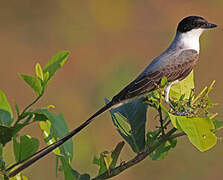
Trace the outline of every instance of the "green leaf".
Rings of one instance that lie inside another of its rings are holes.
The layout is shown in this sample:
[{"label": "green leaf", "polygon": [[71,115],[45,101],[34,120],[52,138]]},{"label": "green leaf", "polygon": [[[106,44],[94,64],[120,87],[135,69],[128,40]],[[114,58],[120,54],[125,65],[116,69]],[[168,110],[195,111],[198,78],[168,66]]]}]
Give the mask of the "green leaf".
[{"label": "green leaf", "polygon": [[[57,156],[60,160],[62,165],[61,166],[59,170],[64,172],[65,180],[68,180],[75,179],[73,174],[72,169],[69,163],[70,161],[69,159],[63,156]],[[61,149],[59,150],[61,150],[61,154],[65,154],[65,152],[63,148]],[[58,168],[57,164],[56,167],[57,168]],[[57,170],[56,168],[56,172],[57,174]]]},{"label": "green leaf", "polygon": [[104,158],[105,154],[108,154],[108,151],[105,151],[101,153],[98,159],[95,155],[93,159],[93,164],[95,164],[99,166],[100,167],[99,170],[98,174],[100,174],[98,175],[102,174],[107,171],[107,169],[106,165],[104,161]]},{"label": "green leaf", "polygon": [[13,118],[13,115],[12,110],[4,93],[0,90],[0,125],[2,125],[9,126],[13,121],[12,116]]},{"label": "green leaf", "polygon": [[[61,162],[61,168],[60,166],[59,170],[64,172],[65,180],[72,180],[70,179],[77,180],[90,180],[90,176],[87,174],[82,174],[82,175],[75,170],[70,166],[70,160],[64,156],[57,156],[57,160],[59,158]],[[62,148],[63,149],[59,149],[61,150],[61,154],[65,154],[65,150]],[[56,167],[56,173],[57,175],[58,164],[57,162]]]},{"label": "green leaf", "polygon": [[223,126],[223,121],[215,120],[213,121],[215,128],[215,130],[218,130],[222,128]]},{"label": "green leaf", "polygon": [[16,124],[16,125],[12,127],[0,126],[0,144],[2,144],[4,146],[7,142],[11,141],[12,137],[24,127],[29,124],[27,123],[18,124],[20,123]]},{"label": "green leaf", "polygon": [[116,167],[116,165],[117,161],[122,149],[123,149],[124,144],[125,144],[123,140],[122,142],[118,143],[114,150],[111,152],[105,151],[102,153],[101,153],[99,158],[98,158],[95,156],[94,155],[93,164],[99,165],[97,166],[101,167],[99,169],[98,175],[102,174],[108,170]]},{"label": "green leaf", "polygon": [[[73,170],[71,166],[70,165],[70,159],[66,156],[62,156],[60,155],[64,155],[66,154],[65,149],[66,148],[61,148],[57,150],[60,151],[56,154],[58,154],[56,157],[56,177],[58,173],[58,168],[59,170],[59,171],[63,171],[64,173],[65,180],[72,180],[70,179],[76,180],[81,179],[79,178],[83,175],[80,175],[77,171]],[[58,164],[58,160],[59,158],[61,162],[61,166],[59,168]],[[76,172],[76,174],[73,173]]]},{"label": "green leaf", "polygon": [[123,140],[122,142],[118,143],[115,148],[112,152],[111,155],[111,159],[112,159],[111,163],[109,167],[111,169],[116,167],[117,161],[120,154],[123,148],[125,143],[124,142]]},{"label": "green leaf", "polygon": [[[49,74],[47,81],[49,81],[53,76],[59,68],[60,68],[64,65],[68,58],[70,53],[68,52],[70,51],[63,51],[56,53],[49,61],[46,65],[43,70],[44,74],[48,72]],[[46,78],[45,76],[44,79]]]},{"label": "green leaf", "polygon": [[59,156],[56,156],[56,178],[58,175],[59,163]]},{"label": "green leaf", "polygon": [[[138,153],[144,150],[145,144],[145,131],[146,117],[147,109],[148,105],[142,102],[144,100],[141,98],[139,99],[134,101],[123,105],[123,106],[113,109],[110,110],[112,120],[117,130],[120,134],[128,143],[131,147],[134,152]],[[108,103],[108,100],[106,100],[106,103]]]},{"label": "green leaf", "polygon": [[[163,143],[157,148],[149,155],[152,160],[162,160],[167,156],[169,151],[176,146],[177,140],[178,139],[171,139]],[[158,139],[153,137],[157,137],[156,136],[157,131],[149,131],[147,134],[147,143],[151,145],[153,145],[157,143],[158,141]]]},{"label": "green leaf", "polygon": [[11,139],[13,135],[13,129],[5,126],[0,126],[0,143],[4,146],[7,142],[11,141]]},{"label": "green leaf", "polygon": [[39,113],[34,113],[34,117],[33,122],[38,121],[44,121],[48,120],[47,116],[43,114]]},{"label": "green leaf", "polygon": [[44,73],[44,82],[45,86],[46,86],[49,79],[49,72],[45,72],[47,73]]},{"label": "green leaf", "polygon": [[1,143],[0,145],[0,157],[2,157],[3,151],[3,147]]},{"label": "green leaf", "polygon": [[61,170],[65,171],[64,172],[65,180],[70,180],[74,179],[74,175],[73,175],[71,166],[69,164],[69,160],[61,156],[58,158],[60,158],[62,165]]},{"label": "green leaf", "polygon": [[193,70],[185,79],[176,84],[171,87],[170,92],[170,97],[174,99],[177,99],[178,100],[181,96],[185,94],[185,98],[188,99],[190,95],[191,91],[194,87],[194,75]]},{"label": "green leaf", "polygon": [[17,142],[16,137],[16,135],[13,139],[13,149],[16,162],[18,162],[20,158],[20,144]]},{"label": "green leaf", "polygon": [[213,121],[209,118],[208,117],[202,118],[192,117],[180,116],[176,116],[170,113],[169,114],[170,118],[173,125],[173,126],[179,130],[184,131],[187,135],[191,143],[198,149],[202,152],[207,150],[214,146],[216,144],[217,140],[217,138],[213,132],[211,131],[215,129],[215,127]]},{"label": "green leaf", "polygon": [[14,154],[16,162],[23,160],[31,155],[37,151],[39,146],[39,140],[28,135],[23,135],[25,136],[20,136],[20,142],[17,142],[16,137],[13,137],[13,144]]},{"label": "green leaf", "polygon": [[[0,176],[2,172],[1,171],[5,169],[5,162],[2,157],[1,155],[0,158]],[[0,146],[0,151],[2,148],[0,144]]]},{"label": "green leaf", "polygon": [[[48,120],[46,122],[45,120],[40,122],[40,127],[43,132],[44,139],[45,141],[48,145],[51,144],[57,140],[58,140],[68,134],[69,132],[67,125],[64,118],[62,114],[57,115],[48,111],[47,109],[42,109],[34,112],[45,116],[44,119],[46,116]],[[56,148],[53,152],[58,155],[61,156],[61,155],[65,157],[71,161],[73,157],[73,144],[71,139],[70,139],[58,148]]]},{"label": "green leaf", "polygon": [[10,126],[10,125],[13,121],[9,112],[2,109],[0,109],[0,125],[6,126]]},{"label": "green leaf", "polygon": [[24,78],[24,80],[34,91],[37,95],[40,95],[42,92],[42,86],[40,80],[37,78],[32,76],[21,74],[20,75],[23,80]]},{"label": "green leaf", "polygon": [[18,123],[12,127],[11,126],[12,133],[13,131],[13,136],[19,132],[22,128],[30,124],[28,123],[24,123],[26,122],[22,123]]},{"label": "green leaf", "polygon": [[14,104],[16,111],[18,117],[20,114],[20,112],[18,104],[14,101]]},{"label": "green leaf", "polygon": [[168,82],[166,77],[164,76],[161,80],[161,84],[160,82],[161,87],[165,87],[166,86]]},{"label": "green leaf", "polygon": [[90,175],[88,174],[81,174],[76,171],[77,170],[72,169],[72,172],[74,176],[75,180],[90,180]]},{"label": "green leaf", "polygon": [[40,64],[38,62],[35,67],[36,76],[43,81],[44,80],[43,71]]},{"label": "green leaf", "polygon": [[16,124],[16,125],[12,127],[0,126],[0,144],[2,144],[4,146],[7,142],[11,141],[12,137],[19,131],[24,127],[27,125],[28,125],[28,123],[25,123],[21,124]]},{"label": "green leaf", "polygon": [[[42,122],[38,123],[40,124],[40,127],[43,132],[43,137],[45,141],[47,144],[48,145],[52,144],[57,141],[56,140],[53,136],[53,133],[51,129],[51,122],[49,121],[44,121],[46,122]],[[53,151],[56,155],[60,155],[60,151],[59,147],[53,150]]]},{"label": "green leaf", "polygon": [[2,109],[9,112],[12,117],[13,115],[12,110],[4,93],[2,93],[4,92],[0,90],[0,109]]}]

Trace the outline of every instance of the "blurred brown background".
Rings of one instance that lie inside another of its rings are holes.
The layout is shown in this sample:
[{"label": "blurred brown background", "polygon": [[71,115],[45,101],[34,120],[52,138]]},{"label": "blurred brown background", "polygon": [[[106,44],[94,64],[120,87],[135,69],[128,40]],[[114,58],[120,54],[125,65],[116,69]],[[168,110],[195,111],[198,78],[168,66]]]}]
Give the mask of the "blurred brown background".
[{"label": "blurred brown background", "polygon": [[[174,0],[170,1],[162,0],[143,0],[139,1],[131,0],[69,0],[65,1],[57,0],[34,1],[26,0],[14,0],[6,1],[0,0],[0,52],[1,56],[0,77],[0,89],[5,92],[11,104],[15,99],[21,108],[28,104],[35,97],[31,89],[19,78],[18,73],[33,74],[35,63],[40,62],[43,66],[54,53],[66,49],[72,51],[68,62],[55,76],[51,82],[44,97],[36,107],[52,104],[56,105],[56,112],[63,112],[70,129],[76,127],[87,118],[104,103],[103,97],[110,98],[135,77],[151,60],[162,52],[169,44],[175,34],[176,25],[184,17],[190,15],[200,15],[219,25],[217,29],[205,33],[201,38],[201,52],[199,64],[195,69],[196,86],[198,91],[203,87],[210,84],[213,79],[217,80],[215,88],[211,95],[212,100],[219,104],[215,111],[219,112],[219,119],[223,119],[223,101],[222,94],[223,86],[222,79],[223,51],[222,47],[223,35],[223,0]],[[214,179],[222,179],[223,144],[219,143],[212,149],[202,154],[190,144],[187,137],[179,138],[177,147],[169,153],[168,157],[161,161],[153,161],[148,159],[112,179],[123,180],[147,179],[176,180],[201,179],[205,180]],[[73,139],[74,145],[74,159],[72,163],[73,168],[82,173],[89,172],[93,178],[97,172],[97,166],[92,164],[93,156],[105,150],[112,150],[117,143],[122,140],[112,124],[109,113],[105,113]],[[47,179],[55,179],[55,157],[52,153],[23,172],[32,180]],[[22,133],[27,133],[40,139],[41,135],[38,123],[25,129]],[[127,144],[120,158],[126,161],[134,156]],[[13,162],[13,158],[10,145],[8,145],[5,152],[8,158],[8,162]],[[149,111],[149,126],[157,124]],[[56,179],[63,179],[62,172]],[[43,140],[40,146],[44,146]]]}]

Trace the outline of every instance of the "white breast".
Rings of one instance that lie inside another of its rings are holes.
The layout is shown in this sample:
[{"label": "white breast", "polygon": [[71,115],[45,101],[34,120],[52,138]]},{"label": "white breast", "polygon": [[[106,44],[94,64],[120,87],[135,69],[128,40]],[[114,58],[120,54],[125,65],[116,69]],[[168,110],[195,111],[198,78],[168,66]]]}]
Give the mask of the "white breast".
[{"label": "white breast", "polygon": [[193,49],[197,51],[199,54],[200,48],[199,38],[202,33],[205,30],[203,29],[194,29],[190,31],[185,33],[181,33],[179,32],[177,33],[175,38],[173,42],[175,45],[173,46],[179,46],[184,49]]}]

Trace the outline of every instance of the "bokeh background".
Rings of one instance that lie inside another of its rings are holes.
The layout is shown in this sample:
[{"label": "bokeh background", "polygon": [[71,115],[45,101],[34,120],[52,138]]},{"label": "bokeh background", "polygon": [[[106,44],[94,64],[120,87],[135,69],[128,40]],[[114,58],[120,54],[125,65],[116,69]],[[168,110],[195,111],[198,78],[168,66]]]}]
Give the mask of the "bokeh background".
[{"label": "bokeh background", "polygon": [[[87,0],[83,1],[73,0],[62,1],[58,0],[48,0],[40,1],[22,0],[18,1],[14,0],[6,1],[0,0],[0,89],[5,92],[11,104],[15,100],[21,108],[28,104],[35,97],[31,89],[19,78],[18,73],[33,74],[35,65],[38,61],[43,65],[49,60],[52,55],[61,50],[68,49],[71,53],[69,60],[64,67],[56,75],[51,82],[44,97],[36,107],[52,104],[56,105],[55,112],[63,112],[70,129],[76,127],[104,104],[104,97],[112,97],[125,85],[131,81],[151,60],[162,52],[169,44],[175,34],[176,25],[184,17],[190,15],[200,15],[219,25],[217,29],[205,33],[201,38],[201,52],[199,62],[195,69],[196,90],[198,91],[213,80],[217,80],[215,88],[211,95],[212,100],[220,104],[214,110],[220,113],[218,119],[223,120],[223,100],[222,96],[223,86],[222,80],[223,50],[222,46],[223,36],[223,0],[174,0],[170,1],[162,0]],[[169,180],[222,179],[223,146],[220,142],[212,149],[205,153],[201,153],[191,145],[186,137],[181,137],[177,146],[163,161],[153,161],[148,158],[134,167],[127,170],[118,176],[113,178],[117,180],[154,179]],[[109,113],[105,113],[73,139],[74,145],[74,159],[72,163],[73,168],[82,173],[89,172],[93,178],[97,172],[97,166],[92,164],[93,156],[105,150],[112,150],[122,139],[113,126]],[[47,179],[63,179],[63,174],[55,175],[55,157],[52,153],[23,172],[32,180]],[[27,133],[34,137],[41,138],[41,132],[37,123],[24,129],[21,134]],[[121,155],[121,159],[126,161],[134,156],[127,144]],[[8,162],[13,162],[13,153],[9,144],[4,152]],[[154,115],[148,112],[148,127],[155,126]],[[41,139],[41,146],[45,145]]]}]

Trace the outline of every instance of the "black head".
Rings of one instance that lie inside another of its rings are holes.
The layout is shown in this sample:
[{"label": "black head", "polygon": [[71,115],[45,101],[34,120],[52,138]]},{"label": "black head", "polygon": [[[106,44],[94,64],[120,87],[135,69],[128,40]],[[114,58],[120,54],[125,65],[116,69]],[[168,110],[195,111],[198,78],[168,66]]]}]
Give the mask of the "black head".
[{"label": "black head", "polygon": [[201,17],[197,16],[189,16],[185,18],[178,24],[177,31],[182,33],[187,32],[193,29],[197,29],[200,28],[205,29],[214,28],[218,26],[216,25],[208,22],[208,21]]}]

